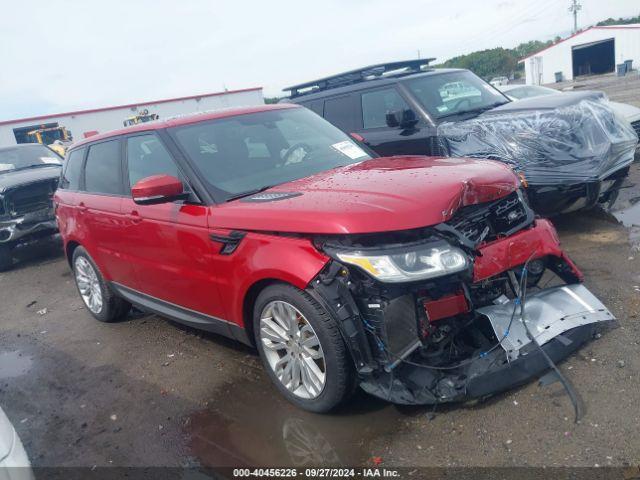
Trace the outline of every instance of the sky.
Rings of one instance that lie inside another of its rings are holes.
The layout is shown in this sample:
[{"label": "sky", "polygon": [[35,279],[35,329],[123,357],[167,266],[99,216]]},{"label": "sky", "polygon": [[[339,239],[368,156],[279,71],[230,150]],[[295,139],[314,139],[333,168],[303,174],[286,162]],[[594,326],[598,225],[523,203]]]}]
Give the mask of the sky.
[{"label": "sky", "polygon": [[[438,62],[476,50],[501,46],[509,48],[528,40],[570,35],[573,20],[568,10],[569,0],[330,0],[315,2],[301,0],[233,0],[28,0],[28,7],[19,8],[14,0],[0,0],[0,120],[220,91],[262,86],[266,96],[282,95],[282,87],[370,64],[421,57],[436,57]],[[580,0],[583,6],[579,16],[579,27],[584,27],[606,18],[640,15],[640,2],[636,0]]]}]

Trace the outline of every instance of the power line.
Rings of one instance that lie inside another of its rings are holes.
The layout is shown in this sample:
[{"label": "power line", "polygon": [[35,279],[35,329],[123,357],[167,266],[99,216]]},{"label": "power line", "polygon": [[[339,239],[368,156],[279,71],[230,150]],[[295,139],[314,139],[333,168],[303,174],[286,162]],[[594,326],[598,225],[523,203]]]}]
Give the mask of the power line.
[{"label": "power line", "polygon": [[[506,22],[501,22],[490,27],[484,27],[482,33],[473,36],[466,40],[459,48],[462,51],[471,46],[477,46],[481,42],[487,47],[492,40],[500,37],[527,22],[529,18],[536,17],[541,13],[551,7],[555,0],[544,0],[531,3],[518,14],[511,18]],[[492,33],[487,34],[488,31]]]}]

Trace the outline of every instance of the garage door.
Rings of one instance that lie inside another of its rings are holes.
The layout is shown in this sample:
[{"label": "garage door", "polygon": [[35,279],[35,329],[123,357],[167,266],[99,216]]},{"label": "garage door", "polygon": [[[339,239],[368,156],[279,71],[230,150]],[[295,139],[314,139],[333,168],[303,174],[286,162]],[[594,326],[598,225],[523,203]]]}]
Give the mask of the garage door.
[{"label": "garage door", "polygon": [[574,77],[581,75],[599,74],[613,72],[615,69],[615,47],[614,38],[601,40],[584,44],[573,46],[572,51],[573,73]]}]

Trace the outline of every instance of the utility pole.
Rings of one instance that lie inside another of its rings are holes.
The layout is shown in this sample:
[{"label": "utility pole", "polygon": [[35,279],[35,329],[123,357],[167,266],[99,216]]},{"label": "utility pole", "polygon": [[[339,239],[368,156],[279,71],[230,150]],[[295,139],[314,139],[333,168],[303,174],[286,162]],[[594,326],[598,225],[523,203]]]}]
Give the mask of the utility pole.
[{"label": "utility pole", "polygon": [[578,3],[578,0],[572,0],[572,2],[569,8],[569,13],[570,11],[573,15],[574,19],[574,24],[573,31],[574,35],[578,31],[577,20],[578,11],[582,9],[582,5]]}]

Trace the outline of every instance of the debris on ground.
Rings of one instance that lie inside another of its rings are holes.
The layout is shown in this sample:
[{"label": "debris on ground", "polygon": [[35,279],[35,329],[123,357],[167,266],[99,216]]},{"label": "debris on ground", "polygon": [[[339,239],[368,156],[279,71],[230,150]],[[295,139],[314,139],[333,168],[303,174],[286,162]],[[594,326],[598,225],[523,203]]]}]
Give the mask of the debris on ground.
[{"label": "debris on ground", "polygon": [[35,300],[32,301],[26,305],[26,308],[29,308],[35,305],[36,303],[37,305],[37,301]]},{"label": "debris on ground", "polygon": [[110,418],[112,421],[116,421],[117,420],[117,416],[116,414],[112,414],[110,417]]},{"label": "debris on ground", "polygon": [[618,360],[617,365],[620,368],[624,368],[626,364],[624,360]]},{"label": "debris on ground", "polygon": [[43,316],[47,314],[48,312],[47,308],[44,308],[38,311],[37,312],[38,315]]}]

